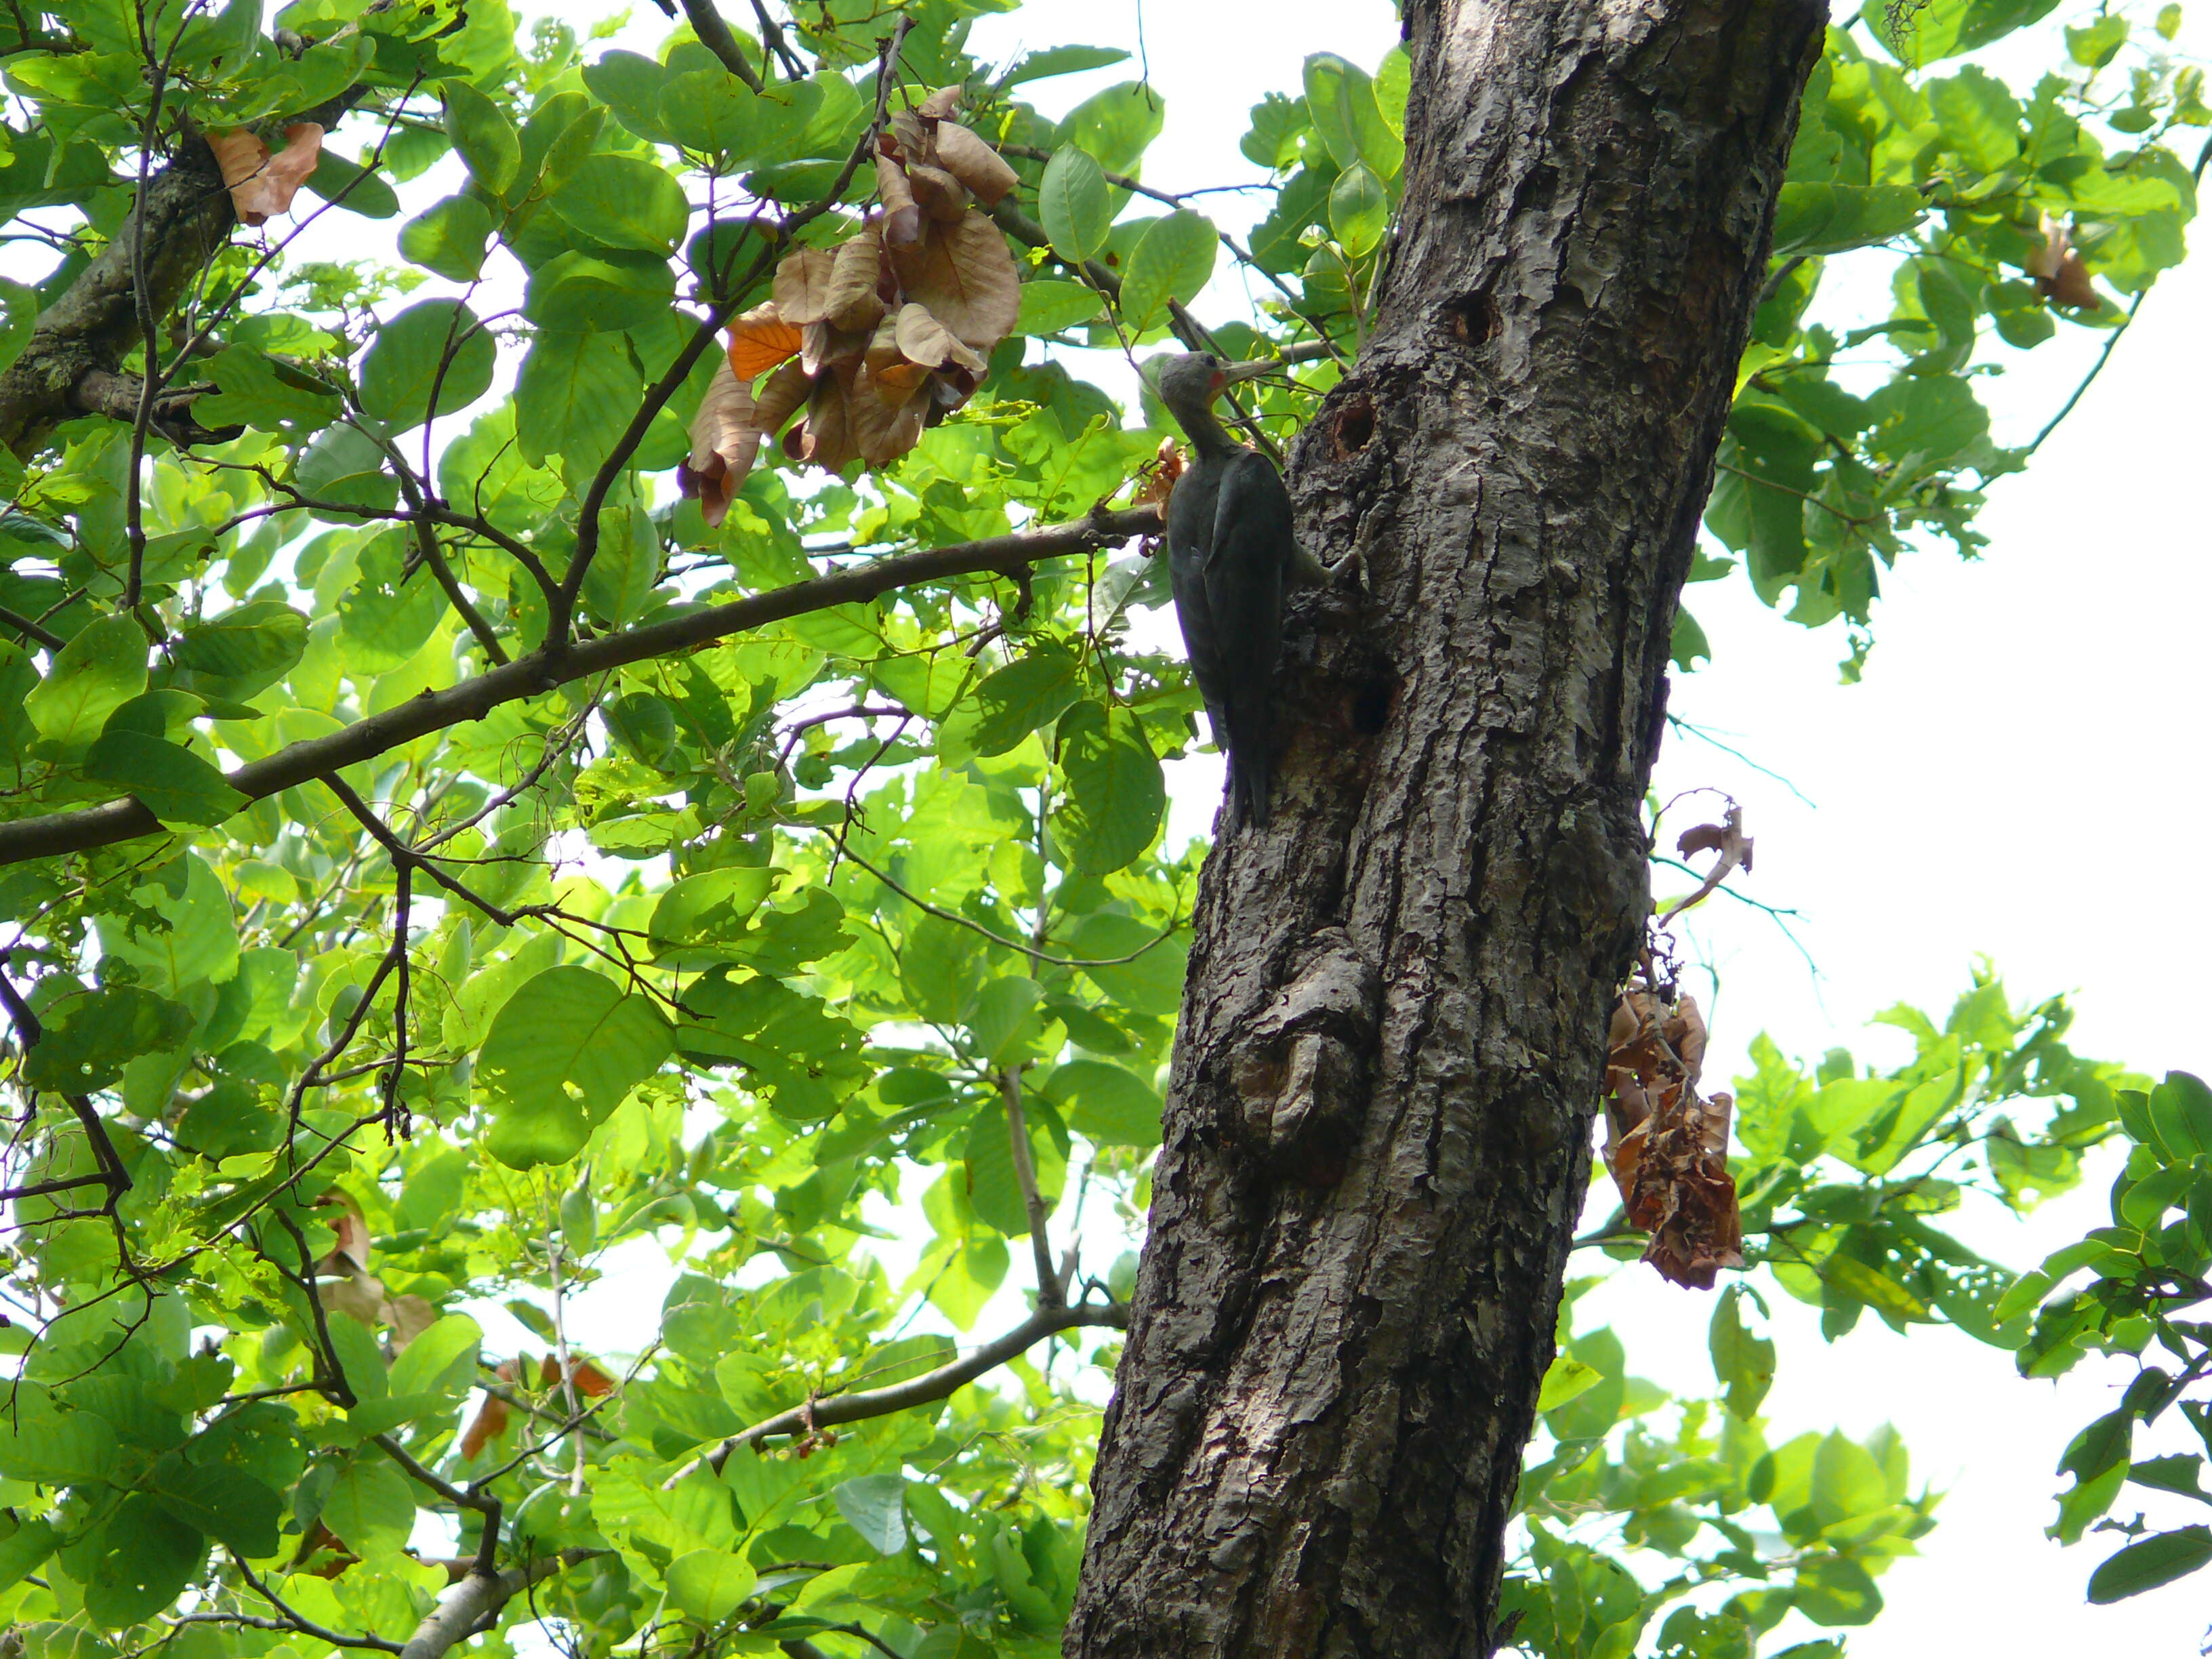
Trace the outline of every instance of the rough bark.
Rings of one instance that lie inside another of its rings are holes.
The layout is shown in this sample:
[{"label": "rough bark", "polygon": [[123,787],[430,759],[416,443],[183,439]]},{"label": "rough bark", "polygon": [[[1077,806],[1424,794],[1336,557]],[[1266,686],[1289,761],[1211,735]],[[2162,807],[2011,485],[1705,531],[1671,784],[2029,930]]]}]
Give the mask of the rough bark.
[{"label": "rough bark", "polygon": [[1428,0],[1406,8],[1413,76],[1405,204],[1370,344],[1297,444],[1292,477],[1305,544],[1331,561],[1361,556],[1373,592],[1310,599],[1287,640],[1275,822],[1218,841],[1204,881],[1133,1321],[1105,1425],[1084,1577],[1065,1644],[1071,1659],[1486,1655],[1520,1463],[1553,1343],[1565,1259],[1586,1189],[1609,1000],[1649,908],[1640,808],[1661,725],[1670,634],[1770,238],[1773,204],[1826,14],[1816,0]]}]

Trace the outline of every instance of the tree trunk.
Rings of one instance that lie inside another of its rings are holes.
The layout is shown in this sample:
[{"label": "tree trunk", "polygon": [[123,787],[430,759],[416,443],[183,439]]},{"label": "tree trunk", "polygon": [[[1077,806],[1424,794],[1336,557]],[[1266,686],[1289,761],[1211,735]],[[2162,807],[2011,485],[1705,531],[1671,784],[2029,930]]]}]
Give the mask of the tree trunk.
[{"label": "tree trunk", "polygon": [[1413,71],[1405,202],[1367,350],[1299,441],[1291,467],[1305,544],[1329,562],[1361,556],[1373,592],[1340,588],[1304,602],[1286,644],[1274,822],[1219,840],[1206,872],[1132,1328],[1105,1423],[1083,1580],[1065,1643],[1070,1659],[1487,1655],[1519,1467],[1553,1342],[1565,1261],[1586,1189],[1609,1005],[1649,908],[1641,806],[1662,723],[1670,634],[1770,240],[1773,206],[1826,14],[1805,0],[1416,0],[1406,6]]}]

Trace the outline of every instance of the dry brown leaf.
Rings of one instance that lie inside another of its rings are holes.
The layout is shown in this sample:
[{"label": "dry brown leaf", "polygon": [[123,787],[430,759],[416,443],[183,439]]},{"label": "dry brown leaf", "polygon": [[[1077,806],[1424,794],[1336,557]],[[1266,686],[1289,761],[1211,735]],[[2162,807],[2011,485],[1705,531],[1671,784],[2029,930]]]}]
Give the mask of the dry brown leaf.
[{"label": "dry brown leaf", "polygon": [[1164,508],[1184,469],[1185,462],[1182,450],[1173,438],[1163,439],[1154,459],[1140,469],[1140,480],[1136,499],[1139,503],[1149,502]]},{"label": "dry brown leaf", "polygon": [[511,1410],[505,1401],[488,1394],[465,1431],[460,1443],[461,1455],[465,1460],[472,1460],[480,1455],[489,1443],[504,1434],[511,1425]]},{"label": "dry brown leaf", "polygon": [[317,1294],[326,1313],[342,1314],[373,1328],[388,1307],[381,1281],[365,1272],[357,1272],[336,1279],[321,1279],[317,1285]]},{"label": "dry brown leaf", "polygon": [[912,246],[923,235],[924,214],[917,204],[903,169],[894,161],[879,154],[875,161],[879,198],[884,210],[879,222],[884,246],[895,250]]},{"label": "dry brown leaf", "polygon": [[905,165],[922,158],[928,153],[931,125],[917,112],[905,111],[894,113],[878,142],[878,153]]},{"label": "dry brown leaf", "polygon": [[915,198],[932,221],[942,224],[956,221],[969,209],[970,194],[954,175],[939,167],[915,162],[908,167],[908,181]]},{"label": "dry brown leaf", "polygon": [[969,347],[987,354],[1012,330],[1018,315],[1020,276],[1001,232],[991,220],[971,209],[949,225],[932,225],[929,235],[918,246],[892,248],[892,259],[908,301],[925,305],[945,327]]},{"label": "dry brown leaf", "polygon": [[828,313],[836,252],[831,249],[800,246],[787,255],[777,264],[772,297],[783,322],[801,326],[821,321]]},{"label": "dry brown leaf", "polygon": [[409,1292],[390,1300],[383,1311],[392,1330],[392,1346],[395,1354],[401,1352],[441,1317],[439,1311],[426,1297]]},{"label": "dry brown leaf", "polygon": [[317,1200],[319,1208],[337,1208],[338,1214],[327,1218],[337,1237],[333,1249],[316,1264],[316,1273],[342,1276],[367,1272],[371,1253],[369,1231],[360,1206],[351,1197],[342,1193],[330,1193]]},{"label": "dry brown leaf", "polygon": [[689,429],[692,446],[689,458],[678,468],[680,493],[700,502],[702,516],[711,528],[720,526],[738,489],[755,463],[763,434],[753,422],[756,406],[750,391],[726,361],[718,365]]},{"label": "dry brown leaf", "polygon": [[1726,1093],[1703,1099],[1696,1091],[1708,1035],[1694,999],[1684,996],[1669,1005],[1647,986],[1633,985],[1623,992],[1613,1012],[1608,1034],[1606,1162],[1620,1193],[1628,1224],[1652,1234],[1644,1257],[1672,1283],[1710,1290],[1720,1268],[1742,1266],[1741,1218],[1725,1155],[1732,1100]]},{"label": "dry brown leaf", "polygon": [[1014,169],[988,143],[970,130],[947,118],[938,121],[933,135],[935,163],[960,181],[984,207],[994,206],[1014,187],[1018,179]]},{"label": "dry brown leaf", "polygon": [[1753,838],[1743,834],[1742,809],[1731,799],[1720,824],[1700,824],[1683,832],[1677,841],[1677,850],[1685,857],[1699,851],[1714,850],[1720,854],[1695,891],[1671,905],[1659,919],[1659,926],[1666,926],[1679,914],[1705,899],[1737,868],[1747,872],[1753,867]]},{"label": "dry brown leaf", "polygon": [[915,107],[915,113],[927,120],[940,120],[951,115],[958,106],[964,89],[959,84],[935,89]]},{"label": "dry brown leaf", "polygon": [[799,363],[794,362],[786,363],[761,386],[755,398],[753,423],[765,436],[779,432],[807,399],[812,389],[812,379]]},{"label": "dry brown leaf", "polygon": [[301,1571],[328,1579],[336,1578],[360,1559],[319,1519],[306,1532],[290,1565],[290,1571]]},{"label": "dry brown leaf", "polygon": [[2045,212],[2041,217],[2042,241],[2031,248],[2023,263],[2023,270],[2033,279],[2039,295],[2071,308],[2096,309],[2102,302],[2079,252],[2072,246],[2070,229],[2066,222]]},{"label": "dry brown leaf", "polygon": [[[587,1358],[572,1354],[569,1360],[568,1375],[578,1393],[588,1398],[598,1398],[611,1393],[616,1385],[614,1378]],[[541,1383],[548,1389],[558,1386],[562,1379],[561,1368],[556,1356],[548,1354],[543,1361],[539,1374]]]},{"label": "dry brown leaf", "polygon": [[873,329],[886,310],[886,301],[880,289],[885,271],[879,228],[872,222],[836,248],[824,307],[824,319],[837,327],[854,331]]},{"label": "dry brown leaf", "polygon": [[805,341],[801,330],[785,321],[772,300],[740,314],[729,325],[728,360],[735,374],[748,385],[801,349]]},{"label": "dry brown leaf", "polygon": [[839,471],[858,457],[851,433],[848,390],[836,373],[818,375],[814,384],[805,419],[784,435],[783,449],[791,459],[808,462],[830,471]]},{"label": "dry brown leaf", "polygon": [[324,129],[319,124],[302,122],[287,127],[285,149],[273,156],[259,137],[245,129],[210,136],[208,140],[231,196],[239,222],[248,228],[258,228],[272,216],[288,210],[299,187],[318,166]]},{"label": "dry brown leaf", "polygon": [[895,319],[895,339],[899,353],[910,362],[936,369],[956,364],[979,372],[986,367],[985,359],[954,337],[927,307],[910,301],[901,308]]},{"label": "dry brown leaf", "polygon": [[805,330],[800,362],[808,373],[817,375],[833,364],[848,369],[857,365],[860,355],[866,348],[870,331],[839,329],[825,322],[809,324]]},{"label": "dry brown leaf", "polygon": [[872,465],[885,465],[912,450],[924,429],[927,401],[915,397],[911,387],[903,390],[880,383],[875,371],[865,362],[855,374],[848,407],[853,439],[860,458]]}]

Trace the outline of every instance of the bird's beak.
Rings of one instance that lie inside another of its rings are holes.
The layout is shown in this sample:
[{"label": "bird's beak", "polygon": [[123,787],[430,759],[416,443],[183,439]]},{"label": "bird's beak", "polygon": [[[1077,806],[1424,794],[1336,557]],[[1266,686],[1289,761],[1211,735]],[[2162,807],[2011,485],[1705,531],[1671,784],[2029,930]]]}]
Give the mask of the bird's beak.
[{"label": "bird's beak", "polygon": [[1233,384],[1253,380],[1281,371],[1285,365],[1273,360],[1240,362],[1226,366],[1223,372],[1224,384]]}]

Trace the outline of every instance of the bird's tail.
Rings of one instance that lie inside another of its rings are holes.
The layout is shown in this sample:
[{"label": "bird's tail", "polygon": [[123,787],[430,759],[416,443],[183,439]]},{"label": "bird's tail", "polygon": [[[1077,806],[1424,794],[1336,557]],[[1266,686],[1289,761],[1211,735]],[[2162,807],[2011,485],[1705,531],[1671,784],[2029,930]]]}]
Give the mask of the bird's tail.
[{"label": "bird's tail", "polygon": [[1265,750],[1256,744],[1231,748],[1229,757],[1229,781],[1232,806],[1241,823],[1256,828],[1265,827],[1268,821],[1268,801],[1272,772]]}]

